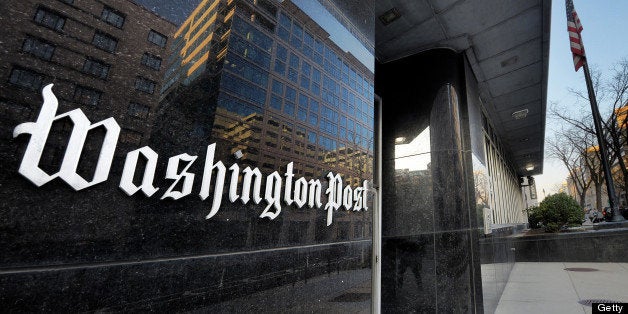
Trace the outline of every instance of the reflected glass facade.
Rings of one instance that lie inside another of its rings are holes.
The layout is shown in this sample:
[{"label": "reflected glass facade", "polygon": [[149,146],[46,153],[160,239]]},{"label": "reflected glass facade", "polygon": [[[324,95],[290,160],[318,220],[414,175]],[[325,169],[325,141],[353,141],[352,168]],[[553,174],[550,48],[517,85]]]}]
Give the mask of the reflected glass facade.
[{"label": "reflected glass facade", "polygon": [[[2,169],[2,208],[0,277],[1,303],[6,310],[108,310],[297,311],[342,311],[346,300],[352,300],[354,309],[369,311],[371,304],[372,213],[374,198],[372,191],[374,149],[373,64],[364,65],[327,33],[330,15],[322,5],[261,0],[163,1],[28,1],[3,1],[0,14],[7,25],[0,33],[6,39],[6,56],[0,63],[0,104],[3,111],[1,154],[7,164]],[[37,137],[43,146],[31,145]]]},{"label": "reflected glass facade", "polygon": [[[625,230],[582,232],[518,236],[526,221],[521,192],[522,160],[542,160],[542,137],[546,94],[550,1],[504,1],[487,11],[485,1],[205,0],[7,0],[0,2],[2,54],[0,61],[0,219],[0,308],[8,312],[63,311],[250,312],[399,312],[490,313],[504,308],[503,300],[538,306],[512,289],[512,278],[522,278],[520,269],[553,270],[534,277],[562,274],[562,263],[599,262],[618,279],[625,257]],[[529,120],[512,121],[511,109],[526,106]],[[490,12],[476,19],[467,19],[467,12]]]}]

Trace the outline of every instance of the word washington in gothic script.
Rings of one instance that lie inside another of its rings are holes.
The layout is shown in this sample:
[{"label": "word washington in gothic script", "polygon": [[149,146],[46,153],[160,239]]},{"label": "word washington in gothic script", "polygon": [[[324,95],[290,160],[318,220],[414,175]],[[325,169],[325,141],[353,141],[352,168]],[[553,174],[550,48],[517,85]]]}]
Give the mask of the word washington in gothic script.
[{"label": "word washington in gothic script", "polygon": [[[58,101],[52,90],[53,83],[43,88],[42,95],[44,100],[37,121],[22,123],[14,129],[13,137],[23,134],[30,134],[30,138],[18,172],[39,187],[56,178],[61,179],[77,191],[102,183],[108,179],[121,128],[113,117],[92,124],[80,108],[57,115]],[[228,194],[229,201],[233,203],[239,200],[242,204],[266,202],[266,206],[259,218],[275,219],[281,212],[281,199],[286,204],[301,208],[306,205],[310,208],[322,208],[322,185],[320,180],[307,180],[302,177],[296,179],[293,172],[293,162],[288,163],[283,177],[276,170],[265,177],[265,192],[261,192],[263,176],[259,169],[247,167],[241,170],[236,162],[228,168],[220,161],[214,161],[216,143],[207,145],[199,195],[202,200],[206,200],[212,191],[212,177],[215,176],[211,208],[205,219],[209,219],[218,213],[222,202],[226,175],[230,175]],[[131,196],[140,191],[148,197],[152,196],[159,190],[153,183],[157,166],[158,154],[148,145],[127,153],[119,186],[127,195]],[[367,200],[368,183],[365,179],[361,187],[344,186],[341,175],[330,172],[327,175],[327,202],[324,207],[327,212],[327,227],[332,223],[333,211],[340,209],[358,211],[367,210]],[[67,117],[73,121],[73,127],[60,168],[56,173],[48,174],[38,166],[53,122]],[[169,188],[162,194],[161,199],[169,198],[177,200],[192,193],[195,174],[188,171],[198,157],[183,153],[169,158],[166,171],[165,178],[173,181]],[[76,172],[89,130],[103,126],[106,131],[92,180],[88,181]],[[141,183],[138,187],[133,181],[140,154],[146,159]],[[243,180],[238,193],[238,183],[241,175]],[[174,189],[182,181],[182,187],[178,191]]]}]

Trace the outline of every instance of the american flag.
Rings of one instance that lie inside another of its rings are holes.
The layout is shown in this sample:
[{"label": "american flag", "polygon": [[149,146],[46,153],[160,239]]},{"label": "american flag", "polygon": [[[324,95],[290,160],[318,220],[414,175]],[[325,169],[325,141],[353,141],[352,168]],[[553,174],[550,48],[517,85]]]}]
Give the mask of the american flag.
[{"label": "american flag", "polygon": [[582,67],[585,61],[585,54],[581,36],[581,32],[583,28],[576,12],[572,0],[566,0],[566,4],[567,22],[568,30],[575,69],[577,72],[581,66]]}]

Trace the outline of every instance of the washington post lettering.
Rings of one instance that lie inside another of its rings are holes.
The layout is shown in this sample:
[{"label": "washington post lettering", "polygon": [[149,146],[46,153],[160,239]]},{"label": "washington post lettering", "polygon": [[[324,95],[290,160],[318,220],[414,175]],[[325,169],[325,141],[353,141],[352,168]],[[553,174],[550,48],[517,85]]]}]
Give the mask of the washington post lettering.
[{"label": "washington post lettering", "polygon": [[[38,187],[58,178],[65,182],[77,192],[106,181],[108,178],[121,129],[114,117],[92,124],[80,108],[57,115],[58,101],[52,90],[53,83],[42,88],[43,104],[36,121],[23,123],[16,126],[13,133],[14,137],[24,134],[30,134],[30,138],[18,172]],[[227,168],[221,160],[215,161],[216,143],[207,145],[205,157],[198,161],[205,163],[200,178],[201,184],[197,194],[203,201],[211,196],[211,208],[205,219],[210,219],[218,213],[223,198],[226,176],[229,175],[228,199],[232,203],[239,201],[245,204],[252,202],[259,205],[263,200],[266,205],[259,218],[275,219],[282,212],[281,200],[288,205],[295,204],[297,208],[307,207],[320,209],[323,205],[322,200],[323,185],[319,179],[294,178],[293,162],[288,163],[284,174],[275,171],[265,177],[257,167],[253,168],[247,167],[242,169],[236,162]],[[119,185],[120,189],[130,196],[140,191],[147,197],[151,197],[161,189],[153,185],[159,154],[148,145],[127,153]],[[326,175],[328,186],[324,193],[328,197],[324,208],[327,212],[327,226],[331,225],[333,218],[333,212],[340,209],[357,211],[368,210],[367,203],[368,181],[364,180],[361,187],[344,186],[341,175],[330,172]],[[177,200],[192,194],[197,174],[188,171],[192,165],[199,157],[182,153],[168,159],[165,178],[173,182],[159,198]],[[73,126],[60,168],[56,173],[49,174],[38,166],[53,122],[67,117],[72,120]],[[88,181],[76,172],[89,131],[102,126],[106,131],[92,180]],[[143,170],[143,177],[139,186],[133,183],[134,176],[140,154],[147,160]],[[178,191],[173,189],[182,181],[182,188]],[[265,180],[265,189],[262,194],[262,180]],[[242,184],[238,187],[239,177],[242,176]]]}]

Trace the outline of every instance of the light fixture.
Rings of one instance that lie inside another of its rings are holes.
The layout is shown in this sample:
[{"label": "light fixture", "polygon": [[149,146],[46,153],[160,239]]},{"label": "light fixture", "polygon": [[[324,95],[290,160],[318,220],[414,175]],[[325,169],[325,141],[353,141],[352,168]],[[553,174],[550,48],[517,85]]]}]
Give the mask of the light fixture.
[{"label": "light fixture", "polygon": [[397,144],[401,144],[405,142],[406,141],[406,137],[398,137],[395,139],[395,143]]},{"label": "light fixture", "polygon": [[392,8],[381,15],[379,17],[380,21],[386,26],[396,20],[401,16],[399,12],[396,8]]},{"label": "light fixture", "polygon": [[530,164],[528,165],[524,168],[528,171],[533,171],[535,167],[533,166],[535,165]]},{"label": "light fixture", "polygon": [[526,117],[529,111],[528,109],[521,109],[523,110],[519,110],[512,113],[512,117],[516,120],[522,119]]}]

